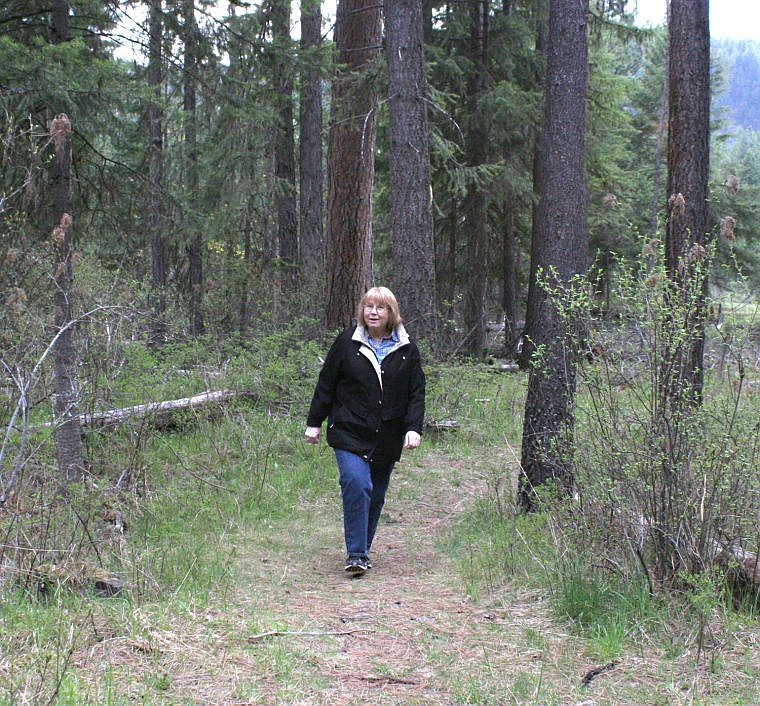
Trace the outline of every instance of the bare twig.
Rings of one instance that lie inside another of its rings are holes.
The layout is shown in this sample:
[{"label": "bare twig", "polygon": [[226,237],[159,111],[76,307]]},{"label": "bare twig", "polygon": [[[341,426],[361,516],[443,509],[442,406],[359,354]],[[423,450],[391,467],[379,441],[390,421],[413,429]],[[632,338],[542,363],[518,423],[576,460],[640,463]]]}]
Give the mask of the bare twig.
[{"label": "bare twig", "polygon": [[[19,398],[6,431],[4,440],[0,449],[0,507],[6,502],[9,493],[15,483],[23,463],[24,451],[28,442],[28,394],[36,383],[43,364],[48,356],[54,349],[59,339],[67,329],[91,317],[97,312],[118,307],[109,307],[99,306],[68,322],[58,330],[37,362],[29,375],[25,378],[19,370],[14,377],[11,366],[0,359],[0,363],[13,378],[19,393]],[[2,477],[2,470],[4,457],[20,413],[23,421],[21,441],[14,466],[6,484]]]},{"label": "bare twig", "polygon": [[375,630],[360,628],[341,631],[294,631],[272,630],[247,637],[246,641],[250,643],[265,639],[270,637],[281,636],[344,636],[359,633],[371,633]]}]

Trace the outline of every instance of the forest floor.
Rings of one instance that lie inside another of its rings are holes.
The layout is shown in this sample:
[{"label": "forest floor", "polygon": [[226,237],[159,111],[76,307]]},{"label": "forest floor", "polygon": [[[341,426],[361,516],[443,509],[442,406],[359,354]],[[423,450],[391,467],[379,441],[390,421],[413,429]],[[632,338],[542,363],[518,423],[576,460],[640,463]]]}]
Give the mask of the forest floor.
[{"label": "forest floor", "polygon": [[[602,666],[585,652],[585,641],[555,619],[544,594],[515,585],[497,586],[469,596],[460,571],[443,547],[451,525],[489,489],[489,481],[466,463],[434,450],[419,450],[397,465],[373,552],[373,568],[362,578],[351,578],[343,571],[342,525],[337,480],[334,494],[293,507],[291,515],[234,536],[230,541],[230,569],[226,592],[206,597],[201,604],[166,607],[159,619],[146,613],[130,637],[105,635],[76,651],[73,665],[101,680],[108,664],[119,698],[145,703],[239,706],[254,704],[558,704],[591,706],[603,704],[744,703],[709,698],[721,690],[707,667],[688,660],[677,666],[652,645],[645,645],[603,670],[584,686],[583,676]],[[129,684],[130,694],[124,694],[119,685]]]}]

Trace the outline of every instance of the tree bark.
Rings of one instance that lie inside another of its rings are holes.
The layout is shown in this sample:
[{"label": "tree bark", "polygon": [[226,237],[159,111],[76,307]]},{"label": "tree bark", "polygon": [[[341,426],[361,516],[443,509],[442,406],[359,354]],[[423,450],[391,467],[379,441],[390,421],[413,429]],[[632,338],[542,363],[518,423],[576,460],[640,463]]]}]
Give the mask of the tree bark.
[{"label": "tree bark", "polygon": [[58,221],[53,230],[53,238],[56,244],[57,266],[53,276],[54,284],[55,327],[60,333],[55,347],[54,372],[57,459],[61,477],[67,484],[76,481],[80,476],[84,466],[82,444],[78,418],[79,398],[78,377],[79,357],[76,349],[74,319],[74,303],[75,295],[73,262],[74,250],[74,226],[72,208],[71,170],[72,166],[71,143],[71,124],[66,114],[60,114],[51,123],[51,134],[55,147],[55,155],[51,165],[54,197],[54,218]]},{"label": "tree bark", "polygon": [[670,0],[669,53],[668,84],[669,88],[668,180],[668,212],[665,247],[666,267],[675,304],[685,307],[685,342],[679,344],[664,364],[668,370],[665,393],[670,403],[699,402],[702,394],[707,284],[707,273],[705,268],[708,221],[709,139],[710,107],[710,61],[709,0]]},{"label": "tree bark", "polygon": [[148,233],[151,246],[151,269],[152,275],[149,307],[153,317],[150,327],[149,342],[153,346],[163,344],[166,339],[166,300],[167,270],[166,251],[163,229],[162,191],[163,185],[163,128],[162,124],[163,112],[161,107],[163,19],[161,0],[150,0],[149,13],[149,60],[147,70],[147,77],[151,95],[147,108],[148,144],[147,154],[148,164]]},{"label": "tree bark", "polygon": [[[53,296],[55,329],[58,333],[54,358],[54,403],[56,446],[59,474],[63,484],[67,485],[79,479],[84,468],[84,460],[78,415],[79,397],[78,378],[79,358],[76,347],[74,320],[74,228],[72,186],[72,124],[67,114],[59,114],[51,121],[50,132],[55,152],[50,166],[53,202],[52,220],[54,224],[52,234],[56,253],[56,267],[52,277],[55,287]],[[59,44],[70,40],[69,3],[62,0],[53,0],[52,7],[51,43]]]},{"label": "tree bark", "polygon": [[432,203],[427,108],[427,87],[424,58],[422,0],[385,0],[386,52],[389,79],[390,133],[391,146],[390,165],[393,278],[394,290],[403,307],[404,319],[413,329],[417,337],[435,341],[437,329]]},{"label": "tree bark", "polygon": [[502,267],[503,286],[502,295],[502,305],[504,312],[504,354],[508,357],[514,357],[518,340],[521,332],[518,327],[518,307],[517,274],[518,251],[515,220],[516,209],[511,205],[506,208],[504,220]]},{"label": "tree bark", "polygon": [[[661,185],[662,177],[663,155],[666,133],[668,126],[669,96],[669,81],[667,67],[664,74],[660,113],[657,128],[653,180],[652,206],[650,232],[651,239],[656,239],[658,230],[661,201]],[[665,52],[666,63],[669,63],[669,51]],[[669,18],[670,11],[668,3],[667,14]]]},{"label": "tree bark", "polygon": [[184,0],[183,11],[183,33],[184,53],[183,76],[183,104],[185,155],[186,216],[185,220],[190,234],[190,241],[188,251],[189,268],[190,330],[193,337],[201,335],[205,328],[202,308],[203,300],[203,238],[196,221],[197,213],[199,178],[198,172],[197,119],[196,75],[198,66],[199,32],[195,16],[195,7],[194,0]]},{"label": "tree bark", "polygon": [[338,0],[334,37],[337,49],[336,62],[338,68],[333,79],[328,154],[328,197],[327,296],[325,323],[330,328],[344,326],[352,320],[357,300],[372,284],[372,192],[374,180],[374,156],[376,132],[376,74],[381,42],[381,6],[373,0]]},{"label": "tree bark", "polygon": [[[530,369],[531,362],[535,347],[534,337],[538,312],[537,306],[541,299],[533,291],[537,279],[538,257],[535,249],[539,241],[536,231],[539,223],[539,210],[540,196],[543,192],[543,186],[541,182],[541,174],[543,154],[543,134],[539,131],[534,145],[532,169],[533,191],[533,202],[531,210],[532,224],[531,250],[525,320],[523,331],[518,343],[518,363],[521,369],[526,371]],[[536,9],[536,52],[546,59],[548,27],[548,0],[540,0]],[[546,76],[539,73],[537,77],[538,87],[541,91],[545,102],[546,86]]]},{"label": "tree bark", "polygon": [[300,105],[299,181],[300,191],[300,260],[301,276],[307,299],[315,307],[308,312],[316,318],[320,313],[316,308],[324,275],[323,254],[324,224],[323,193],[324,180],[322,135],[323,121],[321,75],[316,64],[316,55],[322,48],[321,31],[322,18],[320,0],[301,0],[301,38],[300,42],[302,54],[309,59],[302,70],[300,85],[301,100]]},{"label": "tree bark", "polygon": [[[467,276],[464,292],[464,319],[465,339],[464,350],[476,358],[483,357],[486,334],[486,300],[488,273],[487,193],[481,184],[471,181],[468,187],[464,202],[465,237],[467,241],[466,256],[466,268]],[[470,0],[470,51],[472,66],[468,80],[468,101],[470,120],[466,137],[467,164],[474,168],[486,163],[489,155],[489,141],[488,116],[479,107],[489,74],[488,65],[488,28],[489,0]]]},{"label": "tree bark", "polygon": [[70,14],[70,3],[66,0],[52,0],[51,5],[51,11],[50,44],[59,44],[65,42],[70,41],[71,37],[69,16]]},{"label": "tree bark", "polygon": [[519,504],[523,510],[534,510],[539,500],[539,488],[551,480],[556,481],[560,492],[569,492],[574,484],[571,460],[575,382],[576,347],[572,341],[571,322],[562,319],[544,285],[561,290],[575,275],[584,271],[587,263],[587,232],[588,200],[585,181],[585,119],[588,76],[588,0],[550,0],[543,132],[538,155],[537,183],[539,200],[533,231],[527,331],[534,349],[541,352],[540,360],[531,360],[522,438],[522,472],[518,493]]},{"label": "tree bark", "polygon": [[280,263],[284,269],[286,282],[293,283],[298,265],[298,242],[295,174],[295,143],[293,117],[293,80],[291,69],[293,56],[290,47],[290,0],[272,0],[271,5],[273,48],[275,55],[276,108],[278,115],[275,140],[275,159],[277,234]]}]

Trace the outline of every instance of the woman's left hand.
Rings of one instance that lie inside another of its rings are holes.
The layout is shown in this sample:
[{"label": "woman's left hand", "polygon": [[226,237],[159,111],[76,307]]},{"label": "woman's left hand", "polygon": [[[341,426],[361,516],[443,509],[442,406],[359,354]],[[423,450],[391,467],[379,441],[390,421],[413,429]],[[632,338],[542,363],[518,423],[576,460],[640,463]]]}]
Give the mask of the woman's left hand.
[{"label": "woman's left hand", "polygon": [[404,445],[404,449],[414,449],[419,447],[421,440],[421,436],[418,432],[414,431],[408,431],[405,436]]}]

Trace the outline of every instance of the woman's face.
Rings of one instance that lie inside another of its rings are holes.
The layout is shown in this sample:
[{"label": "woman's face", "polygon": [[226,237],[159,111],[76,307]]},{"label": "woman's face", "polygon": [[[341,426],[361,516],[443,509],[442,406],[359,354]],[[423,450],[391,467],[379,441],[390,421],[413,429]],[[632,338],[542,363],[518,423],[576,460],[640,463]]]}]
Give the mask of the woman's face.
[{"label": "woman's face", "polygon": [[374,302],[370,300],[365,303],[364,308],[364,317],[367,327],[373,332],[384,332],[388,329],[389,311],[387,306],[381,302]]}]

